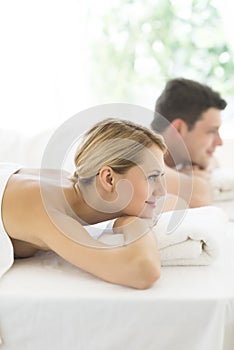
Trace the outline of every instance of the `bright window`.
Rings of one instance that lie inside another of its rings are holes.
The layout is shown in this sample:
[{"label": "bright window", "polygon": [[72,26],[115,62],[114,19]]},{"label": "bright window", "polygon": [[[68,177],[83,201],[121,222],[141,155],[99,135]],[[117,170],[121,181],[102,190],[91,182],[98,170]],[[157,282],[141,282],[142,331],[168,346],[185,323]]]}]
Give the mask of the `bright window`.
[{"label": "bright window", "polygon": [[223,132],[226,136],[231,128],[225,126],[233,119],[234,95],[234,66],[232,52],[229,43],[231,36],[230,24],[232,20],[225,2],[206,0],[201,1],[191,0],[116,0],[112,1],[44,0],[39,1],[23,0],[2,0],[0,4],[0,87],[1,101],[0,106],[1,128],[17,129],[27,134],[33,134],[44,129],[58,126],[65,120],[80,111],[98,104],[117,102],[135,103],[153,109],[157,97],[169,78],[181,76],[205,83],[220,92],[230,104],[224,114]]}]

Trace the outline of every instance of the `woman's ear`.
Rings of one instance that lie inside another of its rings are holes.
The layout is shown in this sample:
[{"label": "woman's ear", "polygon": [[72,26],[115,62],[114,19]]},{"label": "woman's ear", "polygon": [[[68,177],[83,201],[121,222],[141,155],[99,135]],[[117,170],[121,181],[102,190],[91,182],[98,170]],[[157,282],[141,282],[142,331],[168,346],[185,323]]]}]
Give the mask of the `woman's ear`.
[{"label": "woman's ear", "polygon": [[114,190],[115,179],[114,178],[114,173],[111,167],[107,166],[103,166],[99,172],[99,180],[102,186],[105,190],[109,192],[113,192]]}]

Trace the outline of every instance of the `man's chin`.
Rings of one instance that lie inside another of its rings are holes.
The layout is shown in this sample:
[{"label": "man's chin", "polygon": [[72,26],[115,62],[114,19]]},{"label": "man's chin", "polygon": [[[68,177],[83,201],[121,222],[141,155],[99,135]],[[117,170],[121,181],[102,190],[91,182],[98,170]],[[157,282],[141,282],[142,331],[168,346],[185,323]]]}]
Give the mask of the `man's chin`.
[{"label": "man's chin", "polygon": [[192,165],[197,167],[201,170],[204,170],[208,168],[210,164],[210,159],[205,161],[192,162]]},{"label": "man's chin", "polygon": [[201,165],[200,169],[203,170],[207,170],[208,169],[210,165],[210,161],[206,162],[202,164]]}]

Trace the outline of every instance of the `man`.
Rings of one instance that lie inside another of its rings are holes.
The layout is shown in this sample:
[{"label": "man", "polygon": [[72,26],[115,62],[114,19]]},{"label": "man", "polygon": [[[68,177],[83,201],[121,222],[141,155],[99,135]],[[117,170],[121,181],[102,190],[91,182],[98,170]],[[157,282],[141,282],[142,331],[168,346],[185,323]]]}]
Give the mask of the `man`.
[{"label": "man", "polygon": [[152,129],[162,134],[168,147],[168,153],[165,158],[165,162],[167,166],[166,181],[167,191],[186,200],[190,207],[197,207],[211,204],[211,189],[209,181],[209,173],[212,166],[213,157],[216,147],[222,145],[222,140],[219,133],[219,129],[221,124],[221,110],[225,109],[227,102],[221,98],[219,93],[213,91],[210,87],[191,80],[180,78],[169,80],[163,91],[156,102],[154,119],[151,124]]}]

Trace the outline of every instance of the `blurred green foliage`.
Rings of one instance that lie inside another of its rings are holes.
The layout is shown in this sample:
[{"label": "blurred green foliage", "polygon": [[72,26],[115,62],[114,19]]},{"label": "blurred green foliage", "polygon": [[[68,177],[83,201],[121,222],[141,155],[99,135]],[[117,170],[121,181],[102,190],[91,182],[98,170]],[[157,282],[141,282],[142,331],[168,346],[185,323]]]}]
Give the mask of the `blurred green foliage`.
[{"label": "blurred green foliage", "polygon": [[220,17],[213,1],[209,0],[114,0],[109,7],[102,12],[98,19],[90,16],[90,20],[96,25],[96,33],[92,40],[92,54],[94,63],[91,68],[93,84],[99,95],[104,94],[109,99],[134,101],[136,95],[145,90],[161,91],[166,81],[175,77],[184,77],[202,82],[209,85],[224,95],[234,96],[234,63],[231,52],[226,41]]}]

